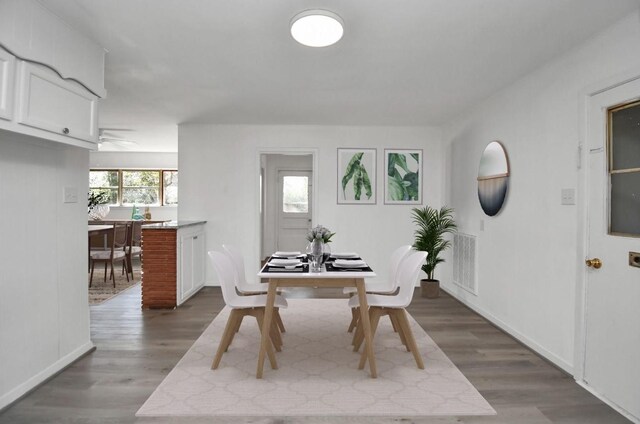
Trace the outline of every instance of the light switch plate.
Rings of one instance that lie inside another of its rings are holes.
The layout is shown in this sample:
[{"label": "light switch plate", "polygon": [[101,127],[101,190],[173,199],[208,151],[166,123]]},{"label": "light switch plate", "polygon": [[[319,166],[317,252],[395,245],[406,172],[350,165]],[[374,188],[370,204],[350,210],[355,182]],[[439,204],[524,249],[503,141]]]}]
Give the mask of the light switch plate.
[{"label": "light switch plate", "polygon": [[574,205],[576,204],[576,200],[575,189],[571,188],[566,188],[561,190],[561,204],[564,205]]},{"label": "light switch plate", "polygon": [[77,203],[78,201],[78,191],[77,187],[64,187],[63,192],[63,202],[66,203]]}]

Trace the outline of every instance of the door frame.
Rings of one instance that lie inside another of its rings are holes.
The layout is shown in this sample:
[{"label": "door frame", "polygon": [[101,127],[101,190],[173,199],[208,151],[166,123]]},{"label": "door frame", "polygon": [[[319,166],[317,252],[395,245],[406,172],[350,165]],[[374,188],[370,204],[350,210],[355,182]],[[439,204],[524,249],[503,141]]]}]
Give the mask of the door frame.
[{"label": "door frame", "polygon": [[261,219],[260,208],[260,198],[261,194],[260,185],[260,178],[262,166],[261,157],[264,154],[302,155],[312,155],[312,185],[313,189],[311,194],[312,206],[311,204],[312,222],[312,228],[317,221],[319,208],[318,195],[318,148],[276,147],[258,147],[256,151],[254,171],[254,176],[255,192],[257,195],[255,205],[256,205],[254,219],[254,232],[258,235],[257,240],[259,245],[254,251],[253,263],[260,263],[262,246],[262,227],[263,223]]},{"label": "door frame", "polygon": [[588,191],[589,169],[589,142],[592,135],[589,131],[589,125],[594,117],[590,116],[590,108],[595,97],[600,94],[623,85],[640,79],[640,68],[635,68],[630,71],[601,81],[585,88],[579,95],[579,133],[577,161],[578,175],[578,200],[577,204],[578,210],[578,241],[577,245],[578,250],[576,270],[575,323],[573,376],[576,382],[623,415],[633,421],[629,414],[584,383],[586,346],[587,284],[588,279],[587,268],[584,263],[589,253],[589,210]]}]

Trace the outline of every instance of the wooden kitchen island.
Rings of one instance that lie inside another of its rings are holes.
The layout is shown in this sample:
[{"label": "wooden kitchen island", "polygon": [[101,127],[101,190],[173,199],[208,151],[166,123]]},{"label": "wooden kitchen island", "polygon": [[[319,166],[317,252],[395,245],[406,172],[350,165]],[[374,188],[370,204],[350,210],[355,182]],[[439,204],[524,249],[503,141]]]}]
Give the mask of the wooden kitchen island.
[{"label": "wooden kitchen island", "polygon": [[142,226],[142,309],[151,309],[174,308],[180,305],[204,286],[205,274],[205,251],[206,247],[204,227],[207,221],[172,221]]}]

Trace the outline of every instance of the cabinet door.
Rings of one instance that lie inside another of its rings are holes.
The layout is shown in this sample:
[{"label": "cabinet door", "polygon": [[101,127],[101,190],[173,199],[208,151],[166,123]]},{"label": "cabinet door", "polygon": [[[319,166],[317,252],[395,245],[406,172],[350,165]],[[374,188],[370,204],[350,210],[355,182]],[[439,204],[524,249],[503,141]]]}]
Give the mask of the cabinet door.
[{"label": "cabinet door", "polygon": [[202,287],[205,282],[205,236],[203,231],[200,231],[193,236],[193,284],[193,289],[196,290]]},{"label": "cabinet door", "polygon": [[15,83],[14,79],[15,59],[11,54],[0,48],[0,118],[11,120],[13,116],[14,87]]},{"label": "cabinet door", "polygon": [[180,280],[179,289],[180,297],[178,301],[181,303],[189,296],[193,288],[193,268],[192,264],[193,252],[193,245],[192,234],[183,234],[180,238],[181,247],[180,252]]},{"label": "cabinet door", "polygon": [[17,121],[22,124],[75,138],[92,142],[97,142],[97,97],[90,93],[74,82],[63,80],[51,70],[35,65],[20,61],[19,117]]}]

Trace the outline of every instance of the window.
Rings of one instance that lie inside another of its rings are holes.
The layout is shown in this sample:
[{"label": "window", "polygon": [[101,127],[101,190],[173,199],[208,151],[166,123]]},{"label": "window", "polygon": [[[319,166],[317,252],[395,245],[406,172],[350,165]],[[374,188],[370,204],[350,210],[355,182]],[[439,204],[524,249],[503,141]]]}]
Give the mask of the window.
[{"label": "window", "polygon": [[610,109],[608,115],[609,137],[608,150],[609,172],[609,234],[640,237],[640,221],[638,213],[640,209],[640,100],[632,103]]},{"label": "window", "polygon": [[145,206],[178,205],[178,171],[174,170],[90,170],[90,192],[100,192],[107,191],[110,196],[110,206],[130,206],[134,205]]},{"label": "window", "polygon": [[90,179],[89,186],[91,192],[97,194],[103,192],[109,193],[109,205],[118,205],[119,201],[119,172],[116,170],[103,170],[101,171],[90,171]]},{"label": "window", "polygon": [[160,171],[121,171],[122,177],[122,200],[121,202],[123,206],[138,205],[160,205]]},{"label": "window", "polygon": [[308,213],[308,177],[304,176],[283,176],[283,212],[288,213]]}]

